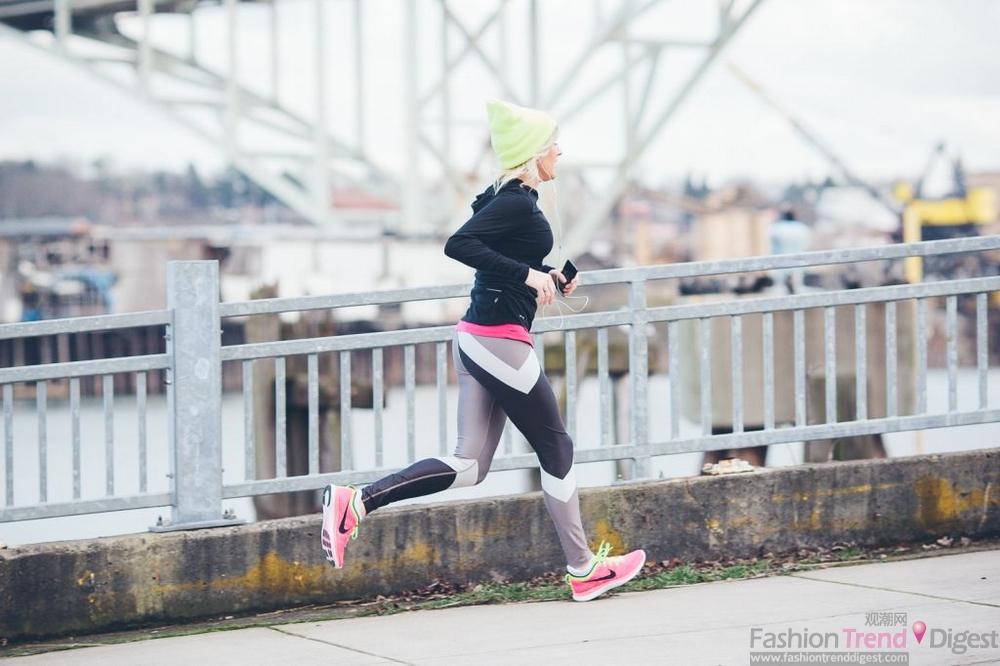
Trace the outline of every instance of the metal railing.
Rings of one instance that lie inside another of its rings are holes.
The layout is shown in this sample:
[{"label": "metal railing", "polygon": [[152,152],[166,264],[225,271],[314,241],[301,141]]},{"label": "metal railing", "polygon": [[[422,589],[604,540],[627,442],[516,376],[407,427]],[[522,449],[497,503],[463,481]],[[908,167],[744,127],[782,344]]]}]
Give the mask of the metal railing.
[{"label": "metal railing", "polygon": [[[366,483],[418,457],[417,440],[432,431],[439,454],[448,454],[454,384],[448,354],[453,324],[355,334],[221,345],[220,331],[223,320],[466,297],[466,285],[219,304],[218,265],[214,262],[172,262],[168,268],[168,308],[164,311],[0,325],[0,339],[144,326],[162,326],[168,343],[164,354],[0,368],[3,408],[3,489],[0,522],[150,507],[172,507],[171,529],[228,524],[221,505],[227,499],[315,489],[327,483]],[[663,287],[688,278],[902,260],[955,253],[980,253],[1000,249],[998,236],[856,249],[586,272],[581,276],[582,291],[625,290],[628,302],[612,300],[596,311],[536,319],[533,333],[538,354],[559,382],[569,433],[590,438],[575,454],[578,464],[625,460],[634,479],[648,476],[648,461],[671,454],[877,434],[1000,421],[1000,410],[990,404],[990,294],[1000,291],[1000,275],[844,290],[718,298],[713,302],[662,297]],[[929,411],[927,401],[929,319],[942,300],[949,399],[946,410]],[[289,463],[289,361],[304,362],[304,439],[305,470],[293,471]],[[975,406],[960,408],[957,396],[961,320],[970,322],[977,391]],[[224,363],[242,365],[242,420],[223,424],[221,375]],[[387,423],[386,396],[391,388],[385,361],[390,350],[402,351],[402,423]],[[80,414],[80,377],[102,377],[101,424],[85,424]],[[167,404],[163,423],[149,423],[145,373],[166,370]],[[170,464],[169,481],[146,479],[150,436],[165,431]],[[515,453],[508,437],[491,469],[528,469],[538,465],[533,453]],[[417,349],[431,348],[433,399],[418,401]],[[101,454],[93,439],[103,426],[104,487],[83,478],[81,457]],[[362,429],[352,362],[370,365],[371,385]],[[223,470],[223,443],[239,439],[243,468]],[[617,429],[614,387],[627,383],[627,428]],[[273,407],[273,438],[258,426],[260,391]],[[19,436],[14,413],[29,410],[34,397],[34,435]],[[114,395],[113,375],[135,374],[135,396]],[[121,435],[120,405],[134,400],[135,426]],[[273,364],[273,385],[255,386],[256,364]],[[597,383],[597,401],[582,406],[581,387],[587,380]],[[273,474],[258,474],[260,452],[273,453]],[[55,474],[72,476],[57,498],[49,490]],[[66,394],[49,400],[49,386],[57,382],[67,385]],[[51,432],[58,430],[59,463],[50,456]],[[322,412],[335,412],[338,425],[325,430]],[[50,421],[50,404],[60,403],[58,429]],[[667,398],[651,390],[651,379],[669,387]],[[668,425],[650,432],[653,412]],[[122,471],[122,448],[134,467]],[[598,426],[579,433],[584,418]],[[405,434],[397,439],[388,435],[390,425]],[[715,333],[717,324],[728,332],[724,341]],[[712,434],[718,424],[725,424],[726,434]],[[870,334],[885,329],[874,346]],[[652,350],[666,350],[651,364]],[[885,396],[875,401],[872,386]],[[681,426],[693,421],[698,432]],[[845,397],[852,411],[843,415]]]}]

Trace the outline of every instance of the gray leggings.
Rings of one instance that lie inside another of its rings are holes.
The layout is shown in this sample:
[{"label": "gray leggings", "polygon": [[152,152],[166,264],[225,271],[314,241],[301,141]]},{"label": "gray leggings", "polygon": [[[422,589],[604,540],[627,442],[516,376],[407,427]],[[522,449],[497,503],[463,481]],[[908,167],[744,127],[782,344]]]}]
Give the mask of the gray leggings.
[{"label": "gray leggings", "polygon": [[476,485],[487,475],[508,417],[525,437],[538,456],[544,500],[555,527],[568,564],[575,567],[586,567],[592,557],[582,526],[576,480],[573,465],[573,444],[565,429],[554,394],[531,345],[515,340],[478,336],[458,331],[452,349],[459,382],[457,447],[454,456],[424,459],[399,472],[384,477],[362,490],[363,503],[369,512],[394,501],[431,494],[449,488]]}]

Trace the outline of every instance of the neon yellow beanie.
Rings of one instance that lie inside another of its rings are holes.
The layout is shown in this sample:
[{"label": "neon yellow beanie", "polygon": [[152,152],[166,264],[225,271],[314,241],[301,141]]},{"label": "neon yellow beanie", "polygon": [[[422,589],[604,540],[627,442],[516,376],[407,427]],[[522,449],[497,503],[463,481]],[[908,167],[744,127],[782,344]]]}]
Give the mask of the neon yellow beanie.
[{"label": "neon yellow beanie", "polygon": [[489,99],[487,103],[491,142],[495,154],[502,169],[511,169],[525,163],[542,150],[551,138],[557,127],[556,121],[546,113],[494,99]]}]

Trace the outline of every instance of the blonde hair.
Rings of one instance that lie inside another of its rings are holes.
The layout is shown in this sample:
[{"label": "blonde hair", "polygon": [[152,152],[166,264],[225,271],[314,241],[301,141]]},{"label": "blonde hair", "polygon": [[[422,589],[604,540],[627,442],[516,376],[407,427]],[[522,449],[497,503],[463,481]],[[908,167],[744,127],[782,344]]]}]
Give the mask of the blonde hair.
[{"label": "blonde hair", "polygon": [[542,179],[538,167],[539,160],[546,156],[555,145],[558,138],[558,129],[556,129],[541,150],[528,160],[522,164],[498,173],[493,182],[493,191],[496,193],[514,179],[539,183]]}]

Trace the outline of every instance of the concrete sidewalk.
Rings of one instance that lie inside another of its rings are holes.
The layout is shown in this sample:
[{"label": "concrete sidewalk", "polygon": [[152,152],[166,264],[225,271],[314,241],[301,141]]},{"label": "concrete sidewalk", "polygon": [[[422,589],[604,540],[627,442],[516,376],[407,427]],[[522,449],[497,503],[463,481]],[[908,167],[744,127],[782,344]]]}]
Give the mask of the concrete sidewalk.
[{"label": "concrete sidewalk", "polygon": [[[754,663],[819,663],[1000,664],[1000,550],[941,555],[911,560],[838,567],[785,576],[704,584],[656,591],[614,594],[588,603],[548,602],[416,611],[393,615],[257,627],[70,650],[4,660],[10,666],[25,664],[136,666],[291,664],[474,666],[618,664],[663,664],[685,666],[733,666]],[[779,641],[792,640],[794,653],[804,639],[810,652],[834,652],[840,661],[778,661]],[[877,647],[874,635],[865,646],[865,633],[890,634],[897,645]],[[922,621],[927,628],[918,644],[914,630]],[[771,661],[751,661],[757,652],[769,652]],[[876,619],[890,623],[887,627],[869,624]],[[825,641],[824,650],[808,647]]]}]

